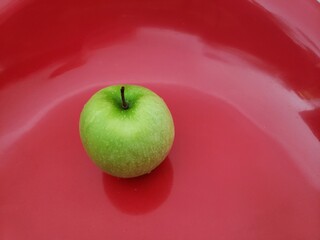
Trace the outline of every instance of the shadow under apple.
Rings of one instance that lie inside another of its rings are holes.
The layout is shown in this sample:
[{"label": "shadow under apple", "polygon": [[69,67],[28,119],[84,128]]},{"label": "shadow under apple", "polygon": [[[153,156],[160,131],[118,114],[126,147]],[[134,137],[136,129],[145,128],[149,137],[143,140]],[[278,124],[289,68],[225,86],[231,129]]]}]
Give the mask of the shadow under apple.
[{"label": "shadow under apple", "polygon": [[168,197],[173,183],[173,169],[169,158],[167,157],[157,168],[150,173],[139,177],[126,179],[114,177],[103,172],[103,181],[104,189],[108,197],[115,207],[121,211],[128,214],[143,214],[157,209]]}]

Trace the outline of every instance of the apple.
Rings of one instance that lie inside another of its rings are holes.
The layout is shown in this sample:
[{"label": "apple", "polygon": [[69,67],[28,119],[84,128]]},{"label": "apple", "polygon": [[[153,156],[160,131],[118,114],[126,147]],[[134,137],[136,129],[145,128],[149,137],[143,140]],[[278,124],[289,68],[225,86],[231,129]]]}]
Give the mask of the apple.
[{"label": "apple", "polygon": [[128,178],[135,177],[149,173],[159,165],[167,156],[173,144],[175,132],[172,116],[164,100],[152,91],[144,87],[135,85],[114,85],[102,89],[94,94],[85,105],[80,116],[79,128],[81,140],[85,150],[94,163],[105,172],[116,177]]}]

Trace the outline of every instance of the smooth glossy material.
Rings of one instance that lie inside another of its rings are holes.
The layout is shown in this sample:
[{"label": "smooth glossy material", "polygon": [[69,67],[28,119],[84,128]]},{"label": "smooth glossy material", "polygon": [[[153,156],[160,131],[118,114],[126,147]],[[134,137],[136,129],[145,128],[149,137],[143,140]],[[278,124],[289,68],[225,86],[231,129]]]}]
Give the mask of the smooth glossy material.
[{"label": "smooth glossy material", "polygon": [[[281,2],[274,0],[245,1],[179,0],[168,1],[36,0],[4,1],[0,7],[0,239],[222,239],[265,240],[320,239],[320,114],[320,5],[317,1],[299,0]],[[78,130],[79,115],[84,104],[95,91],[108,85],[121,82],[145,85],[162,96],[171,110],[176,125],[176,138],[170,155],[152,174],[130,180],[114,178],[103,173],[90,162],[81,145]]]}]

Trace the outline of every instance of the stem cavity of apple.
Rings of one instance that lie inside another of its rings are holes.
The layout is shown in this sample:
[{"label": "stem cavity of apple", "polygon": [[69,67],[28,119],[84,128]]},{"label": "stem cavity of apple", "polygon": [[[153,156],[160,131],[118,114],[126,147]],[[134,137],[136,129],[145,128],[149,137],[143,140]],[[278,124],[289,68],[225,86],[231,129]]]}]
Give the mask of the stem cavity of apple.
[{"label": "stem cavity of apple", "polygon": [[120,91],[121,93],[122,104],[122,108],[125,110],[128,109],[129,106],[128,105],[125,99],[124,93],[125,89],[125,88],[126,87],[122,86]]}]

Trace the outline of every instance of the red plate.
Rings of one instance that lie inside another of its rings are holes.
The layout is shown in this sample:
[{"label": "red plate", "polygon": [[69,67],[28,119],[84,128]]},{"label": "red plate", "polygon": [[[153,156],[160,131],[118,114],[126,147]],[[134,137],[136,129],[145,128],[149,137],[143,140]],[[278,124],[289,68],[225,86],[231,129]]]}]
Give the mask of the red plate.
[{"label": "red plate", "polygon": [[[177,0],[134,1],[130,0],[27,0],[0,2],[0,240],[77,239],[159,239],[290,240],[297,239],[316,240],[320,238],[320,3],[315,0],[294,0],[288,1],[266,0],[249,1]],[[84,104],[97,89],[116,83],[132,83],[147,86],[163,97],[172,111],[176,128],[176,137],[172,151],[162,165],[149,175],[134,179],[124,180],[108,176],[95,167],[83,150],[78,133],[79,114]]]}]

